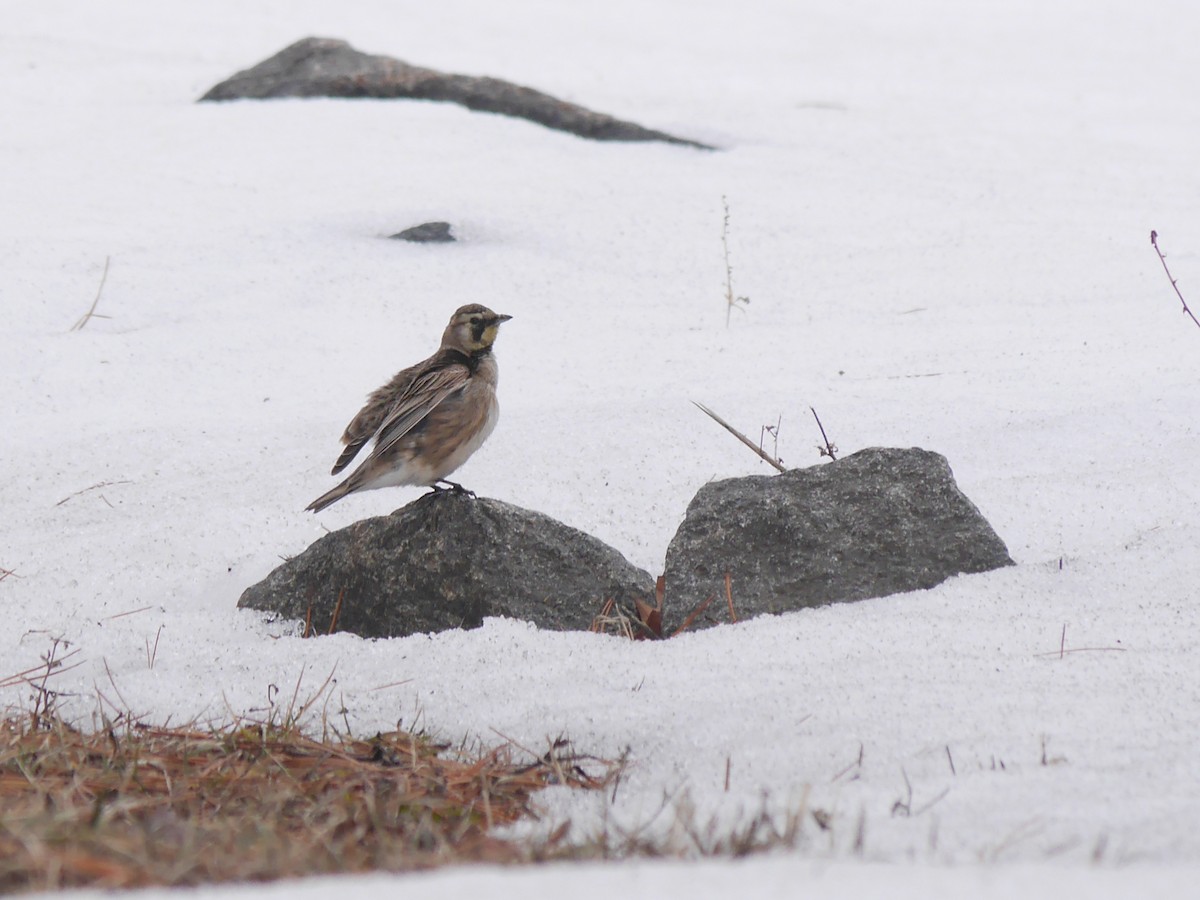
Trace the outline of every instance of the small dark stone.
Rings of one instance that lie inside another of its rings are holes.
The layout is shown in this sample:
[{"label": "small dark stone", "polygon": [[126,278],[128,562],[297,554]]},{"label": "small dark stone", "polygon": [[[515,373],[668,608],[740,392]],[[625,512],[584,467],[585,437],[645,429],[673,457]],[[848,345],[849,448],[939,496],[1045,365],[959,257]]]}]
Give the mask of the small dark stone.
[{"label": "small dark stone", "polygon": [[945,457],[925,450],[871,448],[828,464],[771,476],[753,476],[710,483],[698,491],[669,547],[665,567],[664,627],[669,634],[707,597],[716,597],[692,628],[730,620],[723,576],[730,572],[733,605],[739,619],[932,587],[956,574],[981,572],[1013,564],[1004,544],[971,501],[959,491]]},{"label": "small dark stone", "polygon": [[272,57],[217,84],[199,99],[205,101],[291,97],[325,97],[395,99],[402,98],[452,102],[473,110],[524,118],[550,128],[597,140],[626,141],[659,141],[702,149],[714,149],[706,145],[650,129],[569,103],[535,90],[494,78],[451,74],[418,67],[388,56],[364,54],[342,40],[310,37],[294,43]]},{"label": "small dark stone", "polygon": [[452,235],[450,223],[437,221],[416,225],[389,236],[389,238],[421,243],[428,243],[453,242],[457,239]]},{"label": "small dark stone", "polygon": [[504,616],[532,622],[540,627],[557,630],[586,630],[610,597],[626,611],[633,609],[633,598],[653,599],[654,580],[604,543],[541,514],[494,500],[445,491],[427,494],[387,516],[364,520],[325,536],[244,592],[237,606],[273,612],[284,618],[304,620],[311,615],[312,630],[326,633],[341,599],[335,629],[369,637],[388,637],[479,626],[486,616]]}]

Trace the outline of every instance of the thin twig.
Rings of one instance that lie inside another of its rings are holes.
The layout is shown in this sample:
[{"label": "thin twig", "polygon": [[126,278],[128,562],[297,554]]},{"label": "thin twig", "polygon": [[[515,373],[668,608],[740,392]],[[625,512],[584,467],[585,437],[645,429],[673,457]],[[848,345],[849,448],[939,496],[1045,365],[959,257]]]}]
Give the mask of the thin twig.
[{"label": "thin twig", "polygon": [[34,728],[50,727],[50,720],[56,713],[56,706],[59,692],[48,689],[47,682],[56,669],[62,671],[62,661],[71,656],[75,651],[70,651],[60,659],[57,655],[60,646],[65,649],[71,647],[70,642],[62,638],[53,637],[49,650],[41,656],[44,664],[41,673],[41,681],[39,685],[32,680],[28,682],[35,692],[33,708],[31,712],[30,721]]},{"label": "thin twig", "polygon": [[770,434],[773,439],[773,455],[782,465],[783,461],[778,454],[778,449],[779,433],[781,425],[781,413],[777,418],[777,422],[775,426],[763,425],[760,431],[759,449],[762,450],[766,434]]},{"label": "thin twig", "polygon": [[758,456],[782,473],[786,471],[785,467],[776,459],[763,451],[743,434],[706,406],[693,400],[693,404],[732,434],[753,451]]},{"label": "thin twig", "polygon": [[70,330],[72,332],[81,330],[93,318],[110,318],[109,316],[96,313],[96,309],[106,282],[111,260],[111,256],[106,256],[105,265],[99,287],[90,309],[74,324]]},{"label": "thin twig", "polygon": [[724,581],[725,589],[731,622],[736,623],[738,620],[733,603],[731,591],[731,573],[727,571],[724,576]]},{"label": "thin twig", "polygon": [[0,678],[0,688],[6,688],[21,684],[36,686],[34,681],[31,677],[35,672],[42,676],[42,686],[46,684],[46,679],[50,674],[59,675],[72,670],[84,664],[84,661],[76,662],[69,666],[63,666],[64,662],[81,652],[81,648],[76,648],[59,657],[52,656],[48,661],[44,656],[42,663],[38,665],[6,677]]},{"label": "thin twig", "polygon": [[409,678],[398,681],[390,682],[390,683],[367,689],[368,692],[378,691],[407,684],[413,681],[415,679]]},{"label": "thin twig", "polygon": [[750,302],[749,298],[745,296],[734,296],[732,284],[732,269],[727,236],[730,222],[730,211],[726,196],[722,196],[722,201],[724,212],[722,232],[722,243],[726,274],[725,297],[727,304],[727,311],[726,324],[728,329],[730,322],[731,312],[735,307],[745,312],[744,306]]},{"label": "thin twig", "polygon": [[154,606],[146,606],[136,609],[130,610],[102,618],[100,621],[109,621],[140,613],[152,609]]},{"label": "thin twig", "polygon": [[1182,305],[1182,311],[1189,316],[1196,325],[1200,328],[1200,322],[1189,307],[1180,290],[1176,280],[1172,275],[1166,261],[1165,256],[1159,247],[1157,241],[1157,232],[1153,229],[1150,234],[1150,241],[1156,252],[1173,289],[1180,300]]},{"label": "thin twig", "polygon": [[117,480],[115,481],[102,481],[69,495],[56,503],[55,506],[59,506],[63,505],[73,498],[94,490],[109,486],[134,483],[130,480]]},{"label": "thin twig", "polygon": [[813,414],[822,436],[824,442],[824,446],[819,446],[818,449],[821,456],[827,456],[832,460],[836,460],[836,455],[838,448],[830,442],[817,413],[816,414],[815,408],[810,406],[810,410]]},{"label": "thin twig", "polygon": [[861,769],[864,757],[864,745],[860,742],[859,752],[856,760],[837,773],[831,780],[831,783],[836,782],[850,772],[857,768]]}]

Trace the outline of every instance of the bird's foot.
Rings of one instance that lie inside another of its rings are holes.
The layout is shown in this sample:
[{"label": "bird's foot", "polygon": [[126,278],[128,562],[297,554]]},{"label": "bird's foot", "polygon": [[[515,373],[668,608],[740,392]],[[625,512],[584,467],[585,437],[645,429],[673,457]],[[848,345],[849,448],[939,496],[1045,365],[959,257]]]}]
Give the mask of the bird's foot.
[{"label": "bird's foot", "polygon": [[[470,490],[465,488],[460,484],[444,479],[440,479],[431,486],[434,492],[438,492],[451,491],[457,494],[462,494],[468,496],[473,499],[477,499],[476,493]],[[446,485],[446,487],[441,487],[438,485]]]}]

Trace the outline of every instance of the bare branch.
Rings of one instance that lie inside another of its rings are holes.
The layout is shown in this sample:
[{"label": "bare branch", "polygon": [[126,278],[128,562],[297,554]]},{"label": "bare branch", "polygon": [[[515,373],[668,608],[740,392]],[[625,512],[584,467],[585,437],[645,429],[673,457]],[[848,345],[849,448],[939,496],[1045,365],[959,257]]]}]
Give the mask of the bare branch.
[{"label": "bare branch", "polygon": [[828,438],[821,422],[814,408],[810,406],[810,410],[813,414],[822,436],[824,442],[824,446],[819,446],[818,449],[821,456],[827,456],[832,460],[836,461],[836,455],[838,448],[830,442]]},{"label": "bare branch", "polygon": [[1159,247],[1157,241],[1157,232],[1153,229],[1150,234],[1150,241],[1156,252],[1173,289],[1180,300],[1182,305],[1182,311],[1191,318],[1191,319],[1199,328],[1200,322],[1189,307],[1180,290],[1175,279],[1172,275],[1166,261],[1165,256]]}]

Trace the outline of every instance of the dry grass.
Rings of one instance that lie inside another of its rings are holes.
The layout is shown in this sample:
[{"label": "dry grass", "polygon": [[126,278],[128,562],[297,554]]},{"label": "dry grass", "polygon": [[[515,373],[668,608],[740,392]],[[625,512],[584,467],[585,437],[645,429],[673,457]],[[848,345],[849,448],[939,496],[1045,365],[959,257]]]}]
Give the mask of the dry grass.
[{"label": "dry grass", "polygon": [[[675,637],[691,628],[708,609],[716,598],[716,594],[710,595],[693,608],[674,631],[664,634],[662,618],[665,590],[665,576],[659,576],[656,582],[655,602],[653,606],[639,598],[634,598],[634,608],[632,612],[621,608],[613,598],[606,599],[589,627],[589,632],[615,635],[633,640],[658,640]],[[730,622],[737,623],[738,619],[732,595],[730,571],[724,574],[724,586]]]},{"label": "dry grass", "polygon": [[599,788],[605,781],[587,776],[560,748],[533,762],[517,764],[506,747],[472,758],[448,758],[431,740],[398,731],[369,739],[322,742],[305,737],[295,728],[259,723],[221,729],[149,727],[128,721],[86,734],[52,716],[23,714],[0,723],[0,893],[87,886],[108,888],[271,879],[328,873],[411,870],[451,862],[510,862],[529,858],[530,849],[489,836],[489,829],[531,815],[532,793],[553,782]]},{"label": "dry grass", "polygon": [[365,739],[342,738],[321,713],[322,740],[306,735],[299,724],[310,720],[333,677],[302,703],[299,680],[289,705],[270,704],[266,721],[240,721],[226,727],[155,727],[121,713],[92,732],[80,730],[60,717],[51,679],[76,667],[78,650],[56,638],[38,666],[0,680],[0,686],[27,685],[32,691],[32,708],[0,719],[0,894],[88,887],[110,889],[269,880],[310,875],[424,869],[451,863],[496,863],[640,857],[738,856],[801,844],[805,805],[778,821],[765,810],[746,826],[723,831],[714,820],[701,827],[689,802],[678,803],[670,832],[651,838],[643,827],[629,833],[603,827],[596,836],[572,835],[566,821],[547,836],[507,839],[496,837],[494,829],[536,815],[533,794],[552,784],[587,789],[611,788],[614,801],[627,760],[606,761],[574,753],[566,739],[558,739],[543,756],[519,747],[526,761],[517,760],[511,743],[487,752],[452,751],[424,735],[395,731]]},{"label": "dry grass", "polygon": [[634,858],[672,859],[739,858],[778,851],[793,851],[813,843],[805,827],[810,818],[823,831],[827,831],[830,814],[822,810],[809,807],[807,789],[798,804],[787,811],[771,812],[765,796],[757,813],[738,825],[731,826],[714,818],[702,821],[689,795],[674,798],[671,808],[672,821],[664,833],[646,834],[647,828],[626,831],[611,827],[589,841],[576,844],[569,849],[573,859],[603,859],[614,860]]}]

